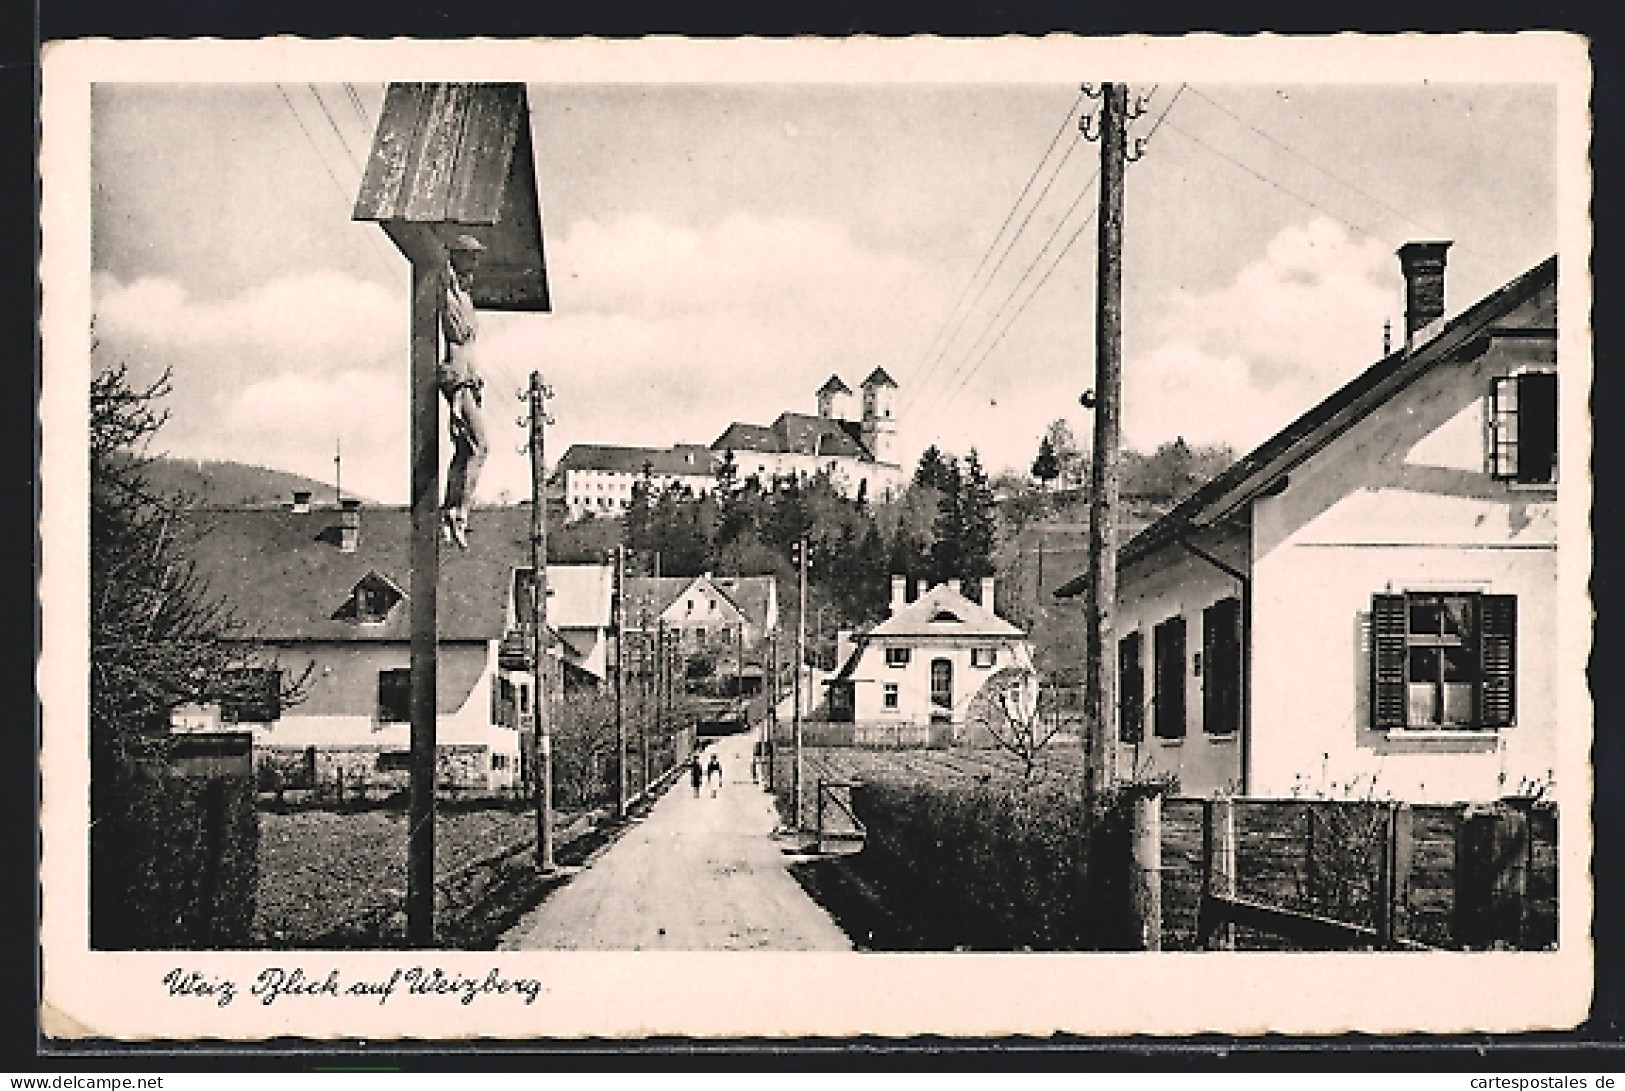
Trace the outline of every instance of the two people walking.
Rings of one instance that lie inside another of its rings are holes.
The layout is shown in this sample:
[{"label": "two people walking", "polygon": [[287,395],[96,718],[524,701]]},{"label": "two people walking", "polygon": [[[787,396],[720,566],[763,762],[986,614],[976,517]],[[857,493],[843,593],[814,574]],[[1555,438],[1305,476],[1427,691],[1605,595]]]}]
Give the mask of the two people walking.
[{"label": "two people walking", "polygon": [[716,754],[712,753],[707,763],[703,767],[698,754],[691,758],[689,769],[691,785],[697,798],[700,794],[702,783],[710,785],[711,796],[715,799],[722,782],[723,772],[721,762]]}]

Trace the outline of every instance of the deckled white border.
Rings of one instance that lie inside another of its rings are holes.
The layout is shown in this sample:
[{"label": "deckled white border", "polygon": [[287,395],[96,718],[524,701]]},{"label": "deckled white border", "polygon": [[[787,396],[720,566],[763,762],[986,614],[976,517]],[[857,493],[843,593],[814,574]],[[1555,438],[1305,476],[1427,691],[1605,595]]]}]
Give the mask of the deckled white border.
[{"label": "deckled white border", "polygon": [[[44,703],[44,1026],[49,1035],[203,1039],[297,1035],[311,1038],[836,1035],[1188,1034],[1198,1032],[1498,1032],[1573,1026],[1586,1016],[1592,988],[1589,729],[1593,717],[1583,671],[1590,652],[1590,275],[1589,65],[1583,40],[1547,33],[1510,36],[1273,38],[904,40],[460,42],[152,41],[55,43],[45,46],[43,104],[43,518],[41,695]],[[1561,951],[1553,953],[1462,954],[864,955],[733,953],[90,953],[86,888],[87,438],[90,302],[90,89],[92,82],[388,81],[421,79],[550,82],[874,82],[991,83],[1099,80],[1306,83],[1484,82],[1556,84],[1559,94],[1560,351],[1563,355],[1564,481],[1559,491],[1561,630],[1560,710],[1566,732],[1557,769],[1562,818]],[[267,965],[298,966],[319,977],[336,966],[348,981],[419,964],[481,977],[489,968],[542,980],[547,989],[534,1005],[486,997],[466,1007],[450,1001],[284,1000],[266,1009],[243,995],[227,1008],[167,998],[160,977],[176,965],[245,981]]]}]

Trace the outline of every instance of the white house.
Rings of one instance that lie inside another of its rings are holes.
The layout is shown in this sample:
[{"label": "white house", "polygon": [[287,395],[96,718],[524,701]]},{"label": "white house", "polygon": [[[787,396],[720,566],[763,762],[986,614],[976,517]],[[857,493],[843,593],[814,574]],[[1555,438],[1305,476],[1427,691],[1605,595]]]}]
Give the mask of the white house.
[{"label": "white house", "polygon": [[906,600],[907,579],[894,575],[889,616],[865,633],[843,638],[837,657],[841,664],[828,686],[827,719],[833,723],[855,723],[858,742],[866,730],[882,737],[937,743],[962,739],[967,711],[990,677],[1004,668],[1032,669],[1032,646],[1023,631],[993,612],[994,580],[981,581],[980,604],[945,583],[923,591],[912,603]]},{"label": "white house", "polygon": [[[1444,316],[1445,243],[1410,243],[1399,251],[1407,289],[1407,341],[1121,547],[1117,612],[1118,774],[1176,774],[1187,793],[1392,797],[1416,802],[1494,799],[1552,781],[1556,743],[1558,427],[1555,258],[1549,259],[1446,322]],[[1056,592],[1075,595],[1081,579]]]},{"label": "white house", "polygon": [[[198,541],[191,554],[211,593],[223,598],[262,657],[275,664],[254,670],[262,697],[213,708],[180,708],[173,719],[176,730],[249,729],[258,762],[329,784],[342,775],[346,784],[404,782],[410,749],[409,512],[402,508],[368,508],[350,499],[339,509],[312,507],[304,494],[290,508],[211,510],[196,514]],[[530,678],[521,627],[528,612],[529,510],[506,508],[475,511],[472,549],[442,551],[438,597],[437,736],[441,782],[466,786],[503,787],[518,783],[522,733],[530,725]],[[550,566],[550,647],[564,660],[566,680],[574,672],[589,680],[603,676],[603,634],[610,624],[607,566]],[[302,699],[285,707],[278,696],[287,680],[305,677]]]}]

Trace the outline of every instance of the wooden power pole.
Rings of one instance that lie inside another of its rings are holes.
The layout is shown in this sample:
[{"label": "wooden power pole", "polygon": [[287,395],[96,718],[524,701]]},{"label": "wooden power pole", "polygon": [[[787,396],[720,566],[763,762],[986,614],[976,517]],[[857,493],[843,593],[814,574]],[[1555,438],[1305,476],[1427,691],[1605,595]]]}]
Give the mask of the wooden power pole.
[{"label": "wooden power pole", "polygon": [[552,823],[552,764],[550,691],[546,647],[548,593],[545,482],[545,427],[549,422],[544,401],[552,393],[535,371],[530,374],[528,391],[532,501],[531,524],[532,607],[531,620],[533,734],[536,760],[537,864],[542,873],[555,869]]},{"label": "wooden power pole", "polygon": [[794,761],[792,779],[793,817],[792,828],[799,829],[802,811],[803,781],[802,710],[803,693],[802,678],[806,662],[806,624],[807,578],[810,561],[807,538],[802,537],[797,544],[797,556],[799,575],[798,629],[794,691],[793,724],[793,743]]},{"label": "wooden power pole", "polygon": [[615,553],[614,584],[613,598],[615,647],[614,702],[617,746],[617,815],[623,820],[628,812],[628,781],[626,765],[627,742],[624,719],[624,546],[617,546]]},{"label": "wooden power pole", "polygon": [[1121,254],[1123,227],[1123,188],[1126,152],[1127,88],[1123,83],[1103,84],[1099,129],[1101,151],[1097,295],[1095,399],[1088,585],[1086,590],[1085,757],[1084,799],[1093,808],[1110,782],[1115,768],[1116,708],[1112,658],[1116,591],[1116,530],[1119,482],[1121,367]]}]

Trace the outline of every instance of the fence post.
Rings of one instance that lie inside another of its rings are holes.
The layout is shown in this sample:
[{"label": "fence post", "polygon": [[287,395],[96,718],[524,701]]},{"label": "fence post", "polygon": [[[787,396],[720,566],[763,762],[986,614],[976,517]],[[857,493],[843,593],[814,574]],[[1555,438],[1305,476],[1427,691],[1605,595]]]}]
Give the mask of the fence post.
[{"label": "fence post", "polygon": [[1160,791],[1151,790],[1135,794],[1132,801],[1130,837],[1130,888],[1131,908],[1140,951],[1160,951],[1162,927],[1161,854],[1161,820],[1162,800]]},{"label": "fence post", "polygon": [[1383,806],[1380,838],[1378,845],[1377,887],[1374,899],[1378,947],[1386,949],[1393,948],[1404,926],[1402,920],[1408,906],[1408,881],[1413,849],[1411,811],[1407,805],[1391,802]]},{"label": "fence post", "polygon": [[[1205,911],[1209,899],[1214,896],[1231,896],[1235,891],[1236,855],[1233,800],[1227,798],[1213,798],[1203,802],[1201,906]],[[1198,945],[1203,949],[1234,949],[1234,928],[1228,923],[1214,925],[1200,909]]]},{"label": "fence post", "polygon": [[1489,948],[1499,943],[1520,944],[1526,912],[1528,878],[1524,840],[1528,837],[1528,823],[1524,815],[1507,806],[1469,808],[1463,817],[1457,839],[1456,938],[1463,947]]},{"label": "fence post", "polygon": [[814,852],[819,853],[823,851],[822,847],[824,828],[825,801],[824,796],[824,781],[822,777],[815,782],[816,799],[815,844]]}]

